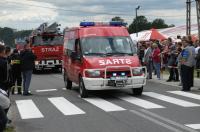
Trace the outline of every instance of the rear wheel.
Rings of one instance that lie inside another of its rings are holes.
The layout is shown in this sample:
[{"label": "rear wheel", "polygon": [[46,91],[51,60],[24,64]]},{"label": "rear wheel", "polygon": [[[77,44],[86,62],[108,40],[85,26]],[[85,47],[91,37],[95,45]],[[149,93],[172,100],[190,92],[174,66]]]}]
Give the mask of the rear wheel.
[{"label": "rear wheel", "polygon": [[132,91],[133,95],[142,95],[143,90],[143,86],[139,88],[133,88]]},{"label": "rear wheel", "polygon": [[81,98],[85,98],[88,97],[88,90],[85,89],[85,87],[82,77],[80,77],[79,80],[79,90]]},{"label": "rear wheel", "polygon": [[69,80],[65,72],[64,74],[64,81],[66,89],[67,89],[71,90],[72,88],[72,81]]}]

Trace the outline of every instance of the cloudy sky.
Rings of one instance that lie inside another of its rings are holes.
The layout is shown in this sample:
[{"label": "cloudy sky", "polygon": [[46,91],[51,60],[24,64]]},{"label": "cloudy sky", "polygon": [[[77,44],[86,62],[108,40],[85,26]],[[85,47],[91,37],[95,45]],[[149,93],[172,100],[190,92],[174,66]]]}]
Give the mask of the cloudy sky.
[{"label": "cloudy sky", "polygon": [[[112,17],[117,16],[122,17],[129,25],[135,16],[135,9],[139,4],[141,7],[138,12],[138,15],[143,15],[147,17],[149,21],[151,21],[156,18],[161,18],[165,20],[167,24],[175,24],[176,26],[181,25],[185,25],[186,7],[186,0],[0,0],[0,27],[11,27],[19,30],[24,29],[32,29],[38,27],[41,23],[46,22],[51,23],[56,21],[62,25],[62,27],[67,27],[78,26],[79,22],[84,20],[89,21],[109,21]],[[192,4],[192,23],[196,23],[196,9],[194,1]]]}]

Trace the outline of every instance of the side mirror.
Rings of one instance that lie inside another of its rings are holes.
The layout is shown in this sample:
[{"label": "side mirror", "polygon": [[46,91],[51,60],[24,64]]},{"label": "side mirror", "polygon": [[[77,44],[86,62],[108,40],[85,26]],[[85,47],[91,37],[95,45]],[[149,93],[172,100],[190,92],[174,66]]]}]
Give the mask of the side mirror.
[{"label": "side mirror", "polygon": [[74,51],[70,54],[72,55],[70,56],[72,60],[81,60],[81,56],[79,55]]}]

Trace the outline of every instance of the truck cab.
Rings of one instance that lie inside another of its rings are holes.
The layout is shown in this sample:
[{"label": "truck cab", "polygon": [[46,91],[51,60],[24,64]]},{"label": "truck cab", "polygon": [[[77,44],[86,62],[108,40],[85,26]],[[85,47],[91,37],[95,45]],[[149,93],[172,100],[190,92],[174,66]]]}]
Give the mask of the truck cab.
[{"label": "truck cab", "polygon": [[88,90],[101,90],[124,89],[132,89],[133,93],[137,95],[142,95],[143,87],[146,83],[146,70],[143,66],[142,68],[137,55],[136,46],[131,39],[127,30],[123,23],[121,22],[97,23],[93,22],[81,22],[80,27],[68,29],[64,29],[64,48],[63,59],[64,79],[65,85],[67,89],[72,89],[72,82],[73,82],[79,85],[80,96],[84,98],[88,96]]},{"label": "truck cab", "polygon": [[57,27],[61,25],[54,23],[52,25],[48,26],[47,23],[43,23],[35,30],[33,30],[33,31],[29,38],[31,48],[33,52],[37,57],[36,61],[35,62],[35,69],[36,71],[40,70],[44,70],[49,69],[57,70],[60,72],[62,72],[62,62],[63,44],[63,34],[58,30],[61,30]]}]

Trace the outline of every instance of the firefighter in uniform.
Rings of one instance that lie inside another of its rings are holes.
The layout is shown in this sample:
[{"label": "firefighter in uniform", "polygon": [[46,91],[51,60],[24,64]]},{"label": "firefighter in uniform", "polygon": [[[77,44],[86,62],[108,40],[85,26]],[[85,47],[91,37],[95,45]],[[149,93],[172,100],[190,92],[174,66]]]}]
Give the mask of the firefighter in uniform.
[{"label": "firefighter in uniform", "polygon": [[17,49],[14,49],[13,53],[10,58],[11,58],[11,63],[12,79],[12,94],[13,94],[15,93],[15,89],[16,85],[15,85],[17,81],[17,84],[18,94],[22,94],[21,91],[22,83],[21,70],[20,55]]}]

